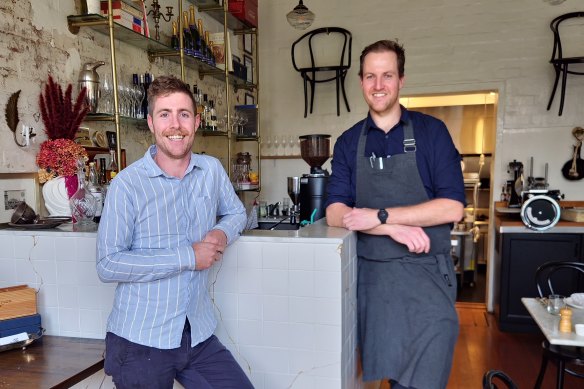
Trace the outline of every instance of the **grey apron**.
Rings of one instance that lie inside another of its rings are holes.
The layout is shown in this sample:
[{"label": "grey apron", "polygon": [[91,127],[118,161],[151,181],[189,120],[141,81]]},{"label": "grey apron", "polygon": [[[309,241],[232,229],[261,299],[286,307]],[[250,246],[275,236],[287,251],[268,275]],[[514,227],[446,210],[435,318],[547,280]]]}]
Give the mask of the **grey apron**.
[{"label": "grey apron", "polygon": [[[453,263],[450,254],[450,229],[448,224],[424,228],[431,241],[431,250],[429,254],[410,253],[405,245],[396,242],[386,236],[377,236],[358,233],[357,253],[359,258],[358,291],[358,316],[360,348],[363,367],[363,379],[367,381],[387,378],[397,381],[400,385],[420,389],[446,388],[451,367],[454,348],[458,334],[458,318],[455,310],[456,282]],[[419,174],[416,161],[414,132],[410,120],[404,126],[404,153],[383,159],[383,169],[379,169],[380,163],[364,156],[367,131],[366,120],[363,125],[357,151],[356,207],[373,209],[413,205],[428,201],[428,197]]]}]

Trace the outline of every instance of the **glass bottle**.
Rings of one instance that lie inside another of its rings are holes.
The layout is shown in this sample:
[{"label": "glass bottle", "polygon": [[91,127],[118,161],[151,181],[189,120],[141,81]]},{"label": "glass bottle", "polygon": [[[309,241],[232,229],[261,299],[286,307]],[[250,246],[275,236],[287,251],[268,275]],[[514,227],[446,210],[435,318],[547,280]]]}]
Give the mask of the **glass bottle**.
[{"label": "glass bottle", "polygon": [[99,170],[100,168],[99,177],[99,183],[101,187],[107,183],[106,162],[106,159],[104,158],[100,158],[99,161]]},{"label": "glass bottle", "polygon": [[118,164],[116,160],[116,153],[114,149],[110,149],[110,163],[106,170],[107,174],[108,182],[110,181],[116,176],[119,171]]},{"label": "glass bottle", "polygon": [[199,50],[201,54],[201,59],[205,62],[207,62],[206,55],[207,49],[204,37],[203,21],[201,19],[197,19],[197,26],[199,34],[199,42],[200,42],[199,46]]},{"label": "glass bottle", "polygon": [[73,223],[77,225],[88,225],[93,223],[93,219],[95,215],[96,205],[96,200],[95,198],[86,187],[84,167],[85,167],[83,159],[79,159],[77,163],[78,169],[77,173],[78,183],[78,190],[73,194],[69,200],[72,216]]},{"label": "glass bottle", "polygon": [[210,99],[209,104],[209,119],[210,117],[208,129],[211,131],[217,131],[217,115],[216,110],[214,106],[214,101]]},{"label": "glass bottle", "polygon": [[172,48],[177,51],[180,49],[180,45],[179,38],[177,33],[178,29],[177,23],[174,19],[172,22],[172,27],[171,46]]},{"label": "glass bottle", "polygon": [[208,131],[210,126],[210,110],[208,102],[208,96],[207,94],[203,94],[203,111],[201,115],[201,129],[205,131]]},{"label": "glass bottle", "polygon": [[197,58],[201,58],[200,43],[200,38],[198,29],[196,25],[195,18],[195,10],[193,5],[190,5],[189,10],[189,22],[188,27],[190,31],[193,45],[193,55]]},{"label": "glass bottle", "polygon": [[183,11],[183,43],[185,55],[194,56],[193,48],[194,46],[193,42],[193,38],[190,31],[188,21],[188,13],[187,11]]},{"label": "glass bottle", "polygon": [[99,182],[98,174],[94,162],[89,162],[89,178],[87,187],[90,193],[95,197],[96,201],[95,212],[93,220],[94,222],[99,223],[102,209],[103,207],[103,195],[101,186]]}]

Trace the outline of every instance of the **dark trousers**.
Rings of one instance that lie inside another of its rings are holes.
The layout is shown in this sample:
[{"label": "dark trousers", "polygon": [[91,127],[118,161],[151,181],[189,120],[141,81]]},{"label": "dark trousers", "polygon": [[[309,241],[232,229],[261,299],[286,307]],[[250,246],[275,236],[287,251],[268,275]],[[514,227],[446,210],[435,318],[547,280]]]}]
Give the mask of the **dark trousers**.
[{"label": "dark trousers", "polygon": [[136,344],[109,332],[106,336],[106,346],[105,369],[106,374],[111,375],[117,389],[127,389],[131,388],[140,389],[172,389],[175,379],[187,389],[235,389],[254,388],[244,372],[235,360],[233,356],[214,335],[194,347],[190,347],[191,341],[190,326],[187,320],[183,333],[180,347],[175,349],[160,349]]}]

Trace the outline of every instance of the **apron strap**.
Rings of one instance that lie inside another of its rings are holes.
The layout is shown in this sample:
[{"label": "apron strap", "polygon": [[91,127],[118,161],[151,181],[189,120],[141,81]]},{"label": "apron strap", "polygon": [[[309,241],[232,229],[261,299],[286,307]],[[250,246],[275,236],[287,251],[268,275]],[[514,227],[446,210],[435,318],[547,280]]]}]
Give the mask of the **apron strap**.
[{"label": "apron strap", "polygon": [[417,148],[416,147],[416,141],[414,137],[414,132],[411,120],[407,120],[404,126],[404,139],[403,143],[404,147],[404,153],[407,153],[416,152]]}]

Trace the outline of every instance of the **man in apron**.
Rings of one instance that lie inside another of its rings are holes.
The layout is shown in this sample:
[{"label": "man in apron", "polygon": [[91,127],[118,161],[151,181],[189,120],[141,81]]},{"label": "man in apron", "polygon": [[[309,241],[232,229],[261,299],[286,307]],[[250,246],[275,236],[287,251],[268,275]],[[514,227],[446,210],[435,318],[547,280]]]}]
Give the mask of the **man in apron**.
[{"label": "man in apron", "polygon": [[444,123],[430,116],[408,110],[399,105],[399,92],[403,85],[405,56],[403,47],[396,42],[384,40],[373,43],[364,49],[360,58],[360,74],[362,91],[369,108],[369,116],[341,135],[335,144],[332,165],[332,173],[327,186],[327,221],[329,225],[347,228],[358,232],[358,311],[359,339],[364,381],[390,379],[394,388],[441,389],[446,387],[452,363],[453,350],[458,334],[458,321],[455,309],[456,279],[450,253],[450,224],[463,218],[465,200],[464,187],[459,155]]}]

